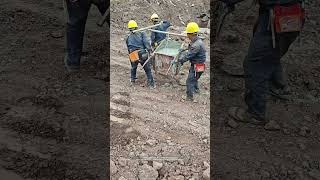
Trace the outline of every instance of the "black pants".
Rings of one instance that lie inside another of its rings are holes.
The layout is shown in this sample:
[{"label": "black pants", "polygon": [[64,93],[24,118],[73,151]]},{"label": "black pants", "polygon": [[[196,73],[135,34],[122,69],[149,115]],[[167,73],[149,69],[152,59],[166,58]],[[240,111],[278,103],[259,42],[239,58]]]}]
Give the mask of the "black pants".
[{"label": "black pants", "polygon": [[271,30],[268,29],[269,23],[269,15],[267,11],[260,14],[248,51],[248,53],[243,63],[244,70],[246,78],[245,79],[246,92],[245,97],[245,101],[248,107],[248,111],[256,116],[260,120],[265,120],[266,102],[266,95],[269,90],[270,83],[272,83],[275,87],[282,88],[287,84],[283,77],[283,71],[282,66],[280,60],[287,51],[299,34],[298,32],[282,33],[276,35],[276,48],[273,48],[272,43],[272,37]]},{"label": "black pants", "polygon": [[[64,0],[66,11],[67,9],[67,14],[66,35],[66,39],[67,61],[68,65],[73,66],[80,66],[80,62],[83,44],[83,39],[87,17],[92,3],[91,0],[79,0],[75,2],[71,2],[70,0]],[[104,14],[109,6],[106,0],[100,0],[100,2],[95,4],[98,8],[101,14]]]}]

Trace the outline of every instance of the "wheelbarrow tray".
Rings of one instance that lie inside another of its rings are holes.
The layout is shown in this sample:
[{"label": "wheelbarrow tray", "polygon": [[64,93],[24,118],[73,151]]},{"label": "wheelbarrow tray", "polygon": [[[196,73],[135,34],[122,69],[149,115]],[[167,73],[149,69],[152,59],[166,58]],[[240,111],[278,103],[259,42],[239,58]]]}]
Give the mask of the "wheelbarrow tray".
[{"label": "wheelbarrow tray", "polygon": [[[180,47],[181,47],[182,43],[179,42],[174,40],[169,39],[165,39],[155,50],[154,52],[155,56],[155,72],[163,75],[167,75],[168,70],[170,67],[170,65],[174,59],[178,56]],[[172,75],[176,73],[173,71],[176,69],[171,67],[171,71],[168,73]]]}]

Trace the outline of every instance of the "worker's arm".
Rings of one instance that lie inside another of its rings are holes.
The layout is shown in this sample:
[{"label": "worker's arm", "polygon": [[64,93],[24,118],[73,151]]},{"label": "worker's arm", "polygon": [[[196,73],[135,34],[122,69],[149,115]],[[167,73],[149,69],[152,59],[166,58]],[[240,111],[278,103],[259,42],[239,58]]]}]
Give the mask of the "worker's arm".
[{"label": "worker's arm", "polygon": [[194,59],[196,55],[200,50],[200,46],[197,44],[192,44],[190,48],[189,47],[188,52],[186,56],[181,60],[180,61],[181,65],[182,64],[188,61],[189,60],[190,60]]},{"label": "worker's arm", "polygon": [[151,44],[152,46],[155,42],[155,32],[151,32],[151,38],[150,36],[151,40]]},{"label": "worker's arm", "polygon": [[143,31],[142,33],[142,37],[143,43],[146,49],[150,52],[151,52],[151,47],[149,43],[149,41],[145,33]]},{"label": "worker's arm", "polygon": [[163,21],[162,24],[164,30],[167,30],[171,25],[170,21]]}]

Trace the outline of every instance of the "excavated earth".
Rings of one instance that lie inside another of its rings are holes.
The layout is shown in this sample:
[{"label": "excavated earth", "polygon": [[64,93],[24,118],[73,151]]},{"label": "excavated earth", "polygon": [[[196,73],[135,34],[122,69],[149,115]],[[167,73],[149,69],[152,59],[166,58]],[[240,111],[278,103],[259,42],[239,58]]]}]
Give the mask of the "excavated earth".
[{"label": "excavated earth", "polygon": [[320,179],[320,170],[319,166],[320,160],[320,135],[319,131],[320,123],[320,54],[319,38],[320,26],[319,1],[311,0],[306,3],[307,18],[305,26],[301,34],[301,38],[294,42],[288,52],[282,60],[289,84],[292,91],[291,100],[285,101],[268,95],[267,117],[278,122],[281,127],[280,131],[266,131],[261,127],[243,124],[236,124],[229,119],[226,113],[230,106],[240,106],[245,107],[243,100],[244,86],[243,78],[229,75],[226,71],[232,74],[241,74],[242,62],[246,54],[257,12],[257,6],[251,7],[250,1],[242,3],[236,7],[235,11],[226,19],[221,36],[214,45],[211,54],[217,65],[214,69],[213,78],[213,94],[214,100],[210,107],[214,110],[212,143],[213,151],[211,156],[214,167],[213,171],[215,180],[224,179],[238,179],[255,180],[259,179],[282,180],[313,180]]},{"label": "excavated earth", "polygon": [[[138,68],[138,82],[134,87],[129,87],[130,67],[125,41],[127,34],[126,24],[131,19],[135,19],[141,28],[150,25],[149,18],[153,13],[157,13],[162,18],[171,20],[174,27],[168,31],[180,33],[179,30],[184,30],[184,23],[191,20],[195,20],[197,15],[209,12],[209,1],[188,1],[184,0],[176,1],[165,0],[151,1],[136,0],[138,1],[111,1],[111,30],[110,43],[111,47],[110,78],[110,87],[111,100],[110,104],[111,134],[111,176],[115,179],[209,179],[210,163],[209,157],[210,153],[209,133],[210,119],[210,74],[208,70],[201,78],[200,82],[201,94],[195,95],[196,103],[183,101],[182,97],[186,90],[185,82],[189,63],[185,63],[184,75],[180,75],[178,82],[169,76],[158,74],[154,75],[157,87],[151,91],[146,85],[146,77],[144,71]],[[208,69],[209,69],[209,39],[206,40]]]},{"label": "excavated earth", "polygon": [[85,46],[81,72],[76,75],[66,75],[63,62],[64,52],[65,22],[62,1],[36,0],[1,0],[0,5],[0,113],[0,179],[11,180],[27,179],[56,180],[68,179],[79,180],[94,180],[107,178],[107,130],[106,115],[107,111],[106,86],[106,72],[105,72],[107,56],[108,28],[98,28],[95,24],[99,16],[97,9],[93,7],[90,13],[85,38]]}]

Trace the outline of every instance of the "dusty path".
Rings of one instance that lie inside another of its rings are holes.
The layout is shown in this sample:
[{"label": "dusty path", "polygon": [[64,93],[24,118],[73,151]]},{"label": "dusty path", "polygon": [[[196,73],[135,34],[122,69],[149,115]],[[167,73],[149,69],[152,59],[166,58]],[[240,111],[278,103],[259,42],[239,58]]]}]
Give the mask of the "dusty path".
[{"label": "dusty path", "polygon": [[[110,104],[111,112],[111,171],[115,179],[122,177],[129,179],[144,178],[157,179],[183,179],[198,178],[203,179],[203,174],[208,173],[210,147],[209,140],[210,112],[209,79],[210,75],[207,71],[201,79],[201,94],[195,96],[197,103],[185,102],[181,102],[181,96],[185,94],[186,87],[160,75],[155,75],[155,80],[157,84],[157,88],[153,90],[146,88],[146,78],[144,72],[140,70],[138,72],[138,84],[133,87],[129,87],[130,69],[131,67],[127,55],[127,51],[124,40],[125,36],[125,29],[121,26],[127,22],[120,18],[121,14],[111,14],[111,21],[116,23],[112,23],[110,45],[111,43],[111,63],[110,67],[111,79],[110,85],[111,100]],[[124,10],[127,4],[121,4],[114,5],[114,9],[110,12]],[[136,14],[135,17],[141,17],[140,23],[144,19],[143,14]],[[164,13],[161,5],[156,12]],[[170,8],[168,12],[173,13]],[[137,4],[133,6],[137,9]]]}]

